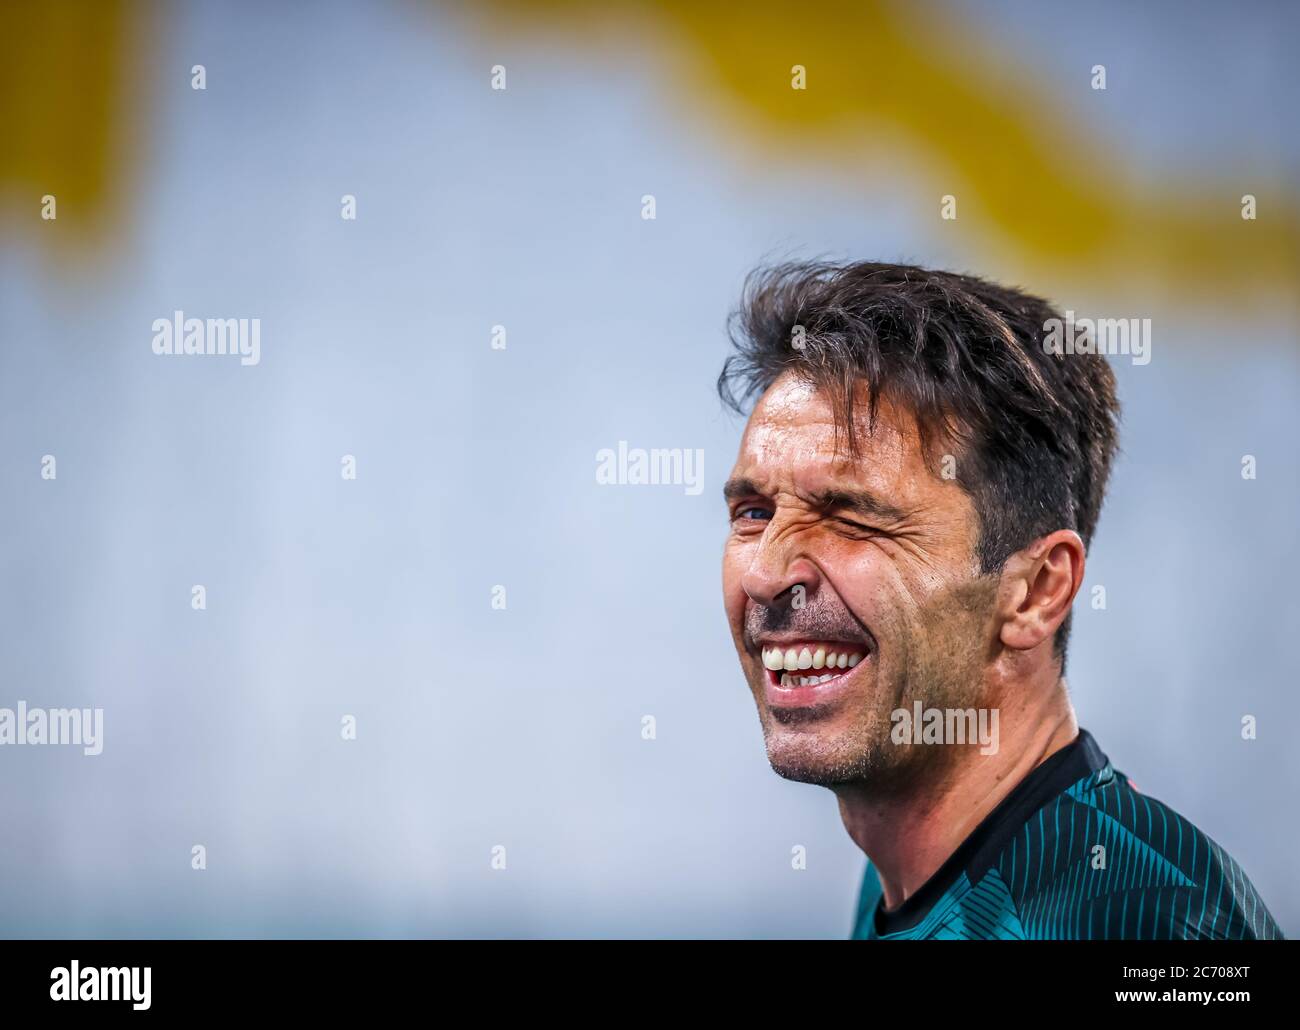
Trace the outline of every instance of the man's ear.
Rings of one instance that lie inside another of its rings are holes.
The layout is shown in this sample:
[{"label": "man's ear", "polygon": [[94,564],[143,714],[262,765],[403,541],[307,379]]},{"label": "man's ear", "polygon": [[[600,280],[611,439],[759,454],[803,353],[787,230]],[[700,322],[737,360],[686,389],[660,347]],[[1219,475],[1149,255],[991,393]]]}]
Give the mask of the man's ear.
[{"label": "man's ear", "polygon": [[1059,530],[1035,541],[1009,558],[1003,568],[998,596],[998,615],[1001,620],[1000,639],[1005,646],[1018,650],[1029,650],[1052,638],[1060,625],[1069,614],[1073,600],[1082,584],[1085,561],[1085,548],[1079,535],[1071,530]]}]

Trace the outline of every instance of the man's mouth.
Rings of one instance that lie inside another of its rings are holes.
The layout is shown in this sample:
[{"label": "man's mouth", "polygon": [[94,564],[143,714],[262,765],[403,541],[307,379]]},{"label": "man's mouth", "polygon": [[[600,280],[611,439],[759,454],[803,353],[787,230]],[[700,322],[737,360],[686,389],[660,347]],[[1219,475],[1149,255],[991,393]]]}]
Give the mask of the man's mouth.
[{"label": "man's mouth", "polygon": [[788,646],[774,645],[761,647],[761,658],[768,675],[769,686],[791,688],[830,683],[843,677],[869,654],[869,650],[861,645],[832,642],[816,642],[811,641]]}]

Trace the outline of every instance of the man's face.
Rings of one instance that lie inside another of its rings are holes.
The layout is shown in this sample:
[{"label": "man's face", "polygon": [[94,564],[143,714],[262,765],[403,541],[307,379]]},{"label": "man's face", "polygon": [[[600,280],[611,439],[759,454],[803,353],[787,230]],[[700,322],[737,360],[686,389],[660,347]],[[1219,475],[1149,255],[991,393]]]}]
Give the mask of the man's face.
[{"label": "man's face", "polygon": [[726,492],[731,524],[723,565],[725,602],[733,638],[758,709],[771,765],[783,777],[827,785],[856,781],[881,792],[901,790],[952,749],[892,743],[890,713],[920,700],[926,708],[978,707],[983,697],[983,675],[998,637],[992,614],[997,580],[978,576],[976,519],[970,497],[952,480],[926,468],[913,419],[883,401],[875,434],[859,431],[860,453],[855,465],[836,447],[831,405],[814,388],[787,372],[763,395],[749,420]]}]

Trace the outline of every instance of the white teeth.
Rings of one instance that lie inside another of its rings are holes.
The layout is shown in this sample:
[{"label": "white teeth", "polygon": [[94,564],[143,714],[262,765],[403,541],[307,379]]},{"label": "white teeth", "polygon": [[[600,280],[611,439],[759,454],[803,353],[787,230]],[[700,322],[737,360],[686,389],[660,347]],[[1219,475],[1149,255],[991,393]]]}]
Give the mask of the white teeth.
[{"label": "white teeth", "polygon": [[783,673],[780,681],[782,686],[807,686],[823,684],[837,677],[833,674],[825,674],[821,676],[805,676],[791,675],[788,673]]},{"label": "white teeth", "polygon": [[[777,647],[762,650],[761,657],[764,667],[770,671],[787,673],[811,669],[843,669],[856,667],[866,656],[859,654],[828,652],[826,646],[783,649]],[[783,675],[780,682],[784,685],[804,685],[827,681],[831,676],[815,677],[792,677]]]}]

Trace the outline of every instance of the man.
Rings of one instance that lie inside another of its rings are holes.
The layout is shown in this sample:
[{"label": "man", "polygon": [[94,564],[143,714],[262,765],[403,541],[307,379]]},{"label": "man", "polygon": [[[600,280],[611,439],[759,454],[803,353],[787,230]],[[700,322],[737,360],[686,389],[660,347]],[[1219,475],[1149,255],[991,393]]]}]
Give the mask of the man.
[{"label": "man", "polygon": [[770,764],[781,776],[834,790],[847,832],[868,857],[854,938],[1281,938],[1280,930],[1239,866],[1217,845],[1169,807],[1139,792],[1078,726],[1063,677],[1071,612],[1118,441],[1114,377],[1105,358],[1042,345],[1049,321],[1060,317],[1044,300],[969,277],[906,266],[787,264],[752,276],[735,323],[735,350],[719,380],[720,393],[738,410],[756,398],[725,494],[732,524],[723,559],[725,602],[734,641],[759,712]]}]

